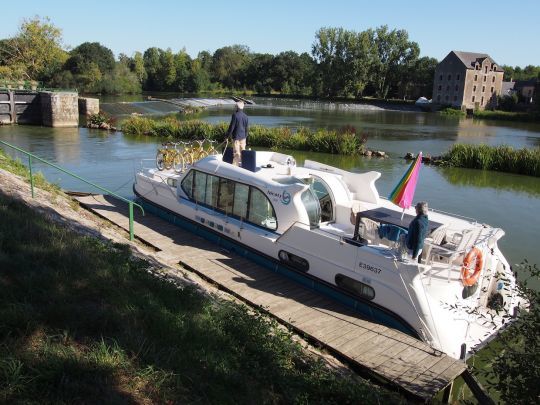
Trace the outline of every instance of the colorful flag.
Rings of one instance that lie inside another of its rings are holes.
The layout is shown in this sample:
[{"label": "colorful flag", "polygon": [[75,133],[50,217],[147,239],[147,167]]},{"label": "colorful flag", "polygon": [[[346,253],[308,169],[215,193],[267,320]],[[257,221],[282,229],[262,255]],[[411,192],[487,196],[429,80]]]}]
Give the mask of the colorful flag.
[{"label": "colorful flag", "polygon": [[390,201],[404,209],[408,209],[411,206],[414,195],[420,168],[422,161],[422,152],[419,153],[417,157],[398,184],[396,186],[389,196]]}]

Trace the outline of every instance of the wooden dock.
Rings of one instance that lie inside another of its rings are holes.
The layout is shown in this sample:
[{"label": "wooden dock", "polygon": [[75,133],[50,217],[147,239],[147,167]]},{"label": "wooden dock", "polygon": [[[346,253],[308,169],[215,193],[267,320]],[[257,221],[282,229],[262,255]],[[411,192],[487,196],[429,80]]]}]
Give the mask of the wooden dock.
[{"label": "wooden dock", "polygon": [[[450,386],[458,376],[468,373],[466,364],[462,361],[454,359],[422,342],[396,330],[362,319],[352,310],[287,278],[191,233],[156,216],[147,213],[144,217],[137,212],[135,216],[135,234],[137,238],[157,249],[159,257],[167,262],[181,265],[218,285],[222,289],[232,294],[253,306],[261,308],[271,315],[313,341],[318,342],[337,357],[349,363],[356,369],[398,389],[410,397],[423,401],[430,400],[440,391]],[[128,205],[109,196],[91,195],[77,198],[81,205],[123,228],[128,229]]]}]

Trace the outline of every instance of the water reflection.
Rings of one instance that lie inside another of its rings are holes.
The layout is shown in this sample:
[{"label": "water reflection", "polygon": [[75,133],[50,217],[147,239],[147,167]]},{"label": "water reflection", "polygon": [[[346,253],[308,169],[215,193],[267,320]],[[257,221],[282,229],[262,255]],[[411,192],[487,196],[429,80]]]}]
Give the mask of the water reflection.
[{"label": "water reflection", "polygon": [[478,188],[489,188],[528,194],[532,196],[540,196],[540,180],[536,177],[505,173],[500,173],[481,170],[450,168],[438,168],[439,171],[449,183],[460,186],[468,186]]}]

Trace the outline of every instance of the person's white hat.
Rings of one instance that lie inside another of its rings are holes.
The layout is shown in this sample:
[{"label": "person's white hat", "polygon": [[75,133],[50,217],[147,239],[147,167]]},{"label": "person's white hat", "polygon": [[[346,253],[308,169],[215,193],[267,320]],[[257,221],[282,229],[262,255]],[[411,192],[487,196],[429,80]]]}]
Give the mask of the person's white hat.
[{"label": "person's white hat", "polygon": [[244,107],[244,103],[243,101],[240,101],[236,102],[236,105],[238,109],[242,110]]}]

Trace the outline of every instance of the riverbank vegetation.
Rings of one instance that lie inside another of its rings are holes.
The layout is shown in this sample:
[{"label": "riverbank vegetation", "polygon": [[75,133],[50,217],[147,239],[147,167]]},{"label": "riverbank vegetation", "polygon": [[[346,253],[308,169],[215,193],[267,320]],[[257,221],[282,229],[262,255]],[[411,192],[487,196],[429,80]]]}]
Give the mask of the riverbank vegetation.
[{"label": "riverbank vegetation", "polygon": [[0,350],[0,403],[249,403],[258,398],[273,403],[404,403],[399,396],[380,389],[305,352],[302,346],[293,339],[290,333],[259,313],[250,312],[245,306],[204,294],[191,284],[176,286],[149,272],[160,272],[144,261],[133,257],[126,245],[105,243],[95,238],[74,233],[0,192]]},{"label": "riverbank vegetation", "polygon": [[540,177],[540,147],[516,149],[505,145],[498,146],[462,144],[454,144],[450,150],[440,157],[442,161],[451,166],[469,168],[499,171]]},{"label": "riverbank vegetation", "polygon": [[[249,126],[249,145],[264,147],[280,150],[299,150],[349,155],[364,153],[366,138],[356,133],[355,127],[347,126],[338,131],[322,129],[314,130],[302,127],[294,131],[286,127],[272,128],[259,125]],[[144,135],[186,140],[207,138],[220,142],[225,140],[228,123],[212,124],[197,120],[183,121],[171,116],[159,120],[143,117],[131,117],[122,123],[122,131],[127,134],[134,135]]]}]

